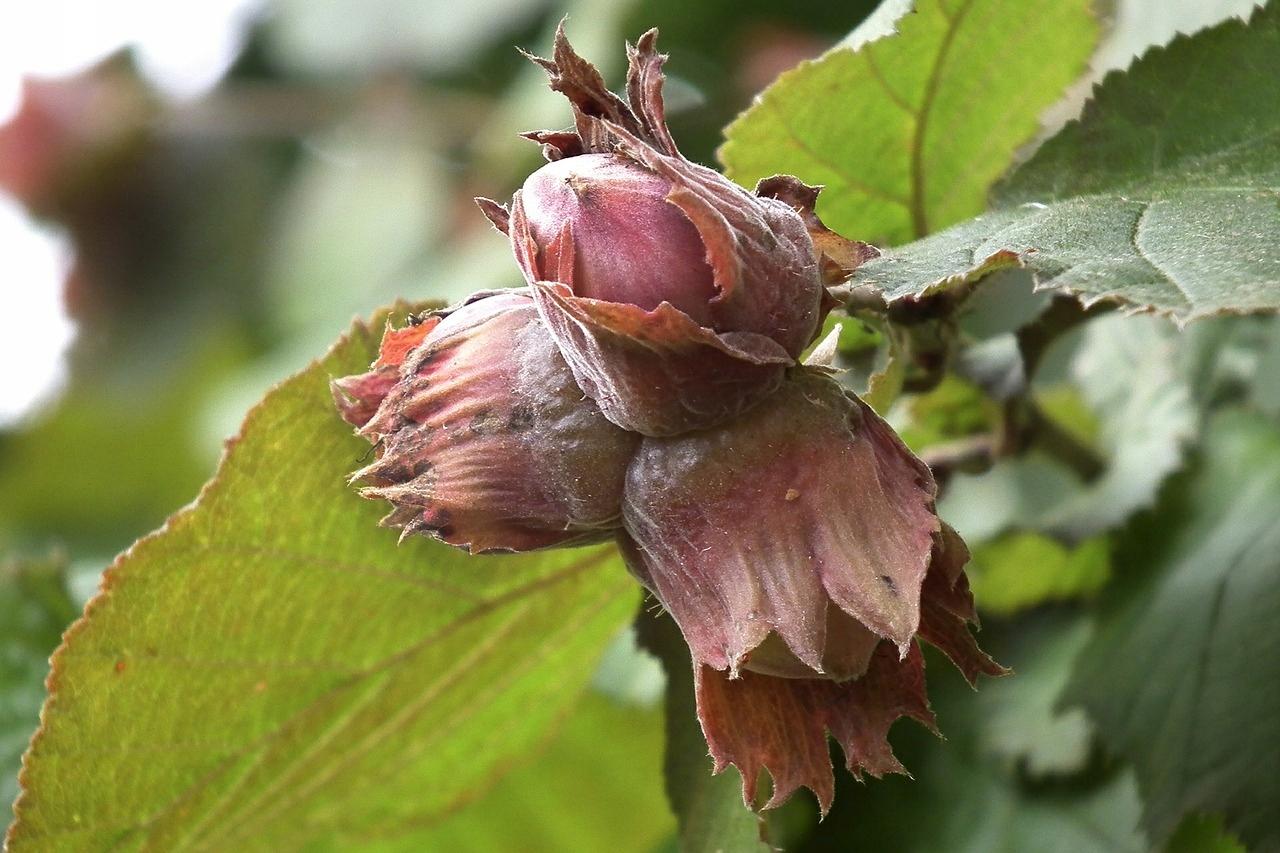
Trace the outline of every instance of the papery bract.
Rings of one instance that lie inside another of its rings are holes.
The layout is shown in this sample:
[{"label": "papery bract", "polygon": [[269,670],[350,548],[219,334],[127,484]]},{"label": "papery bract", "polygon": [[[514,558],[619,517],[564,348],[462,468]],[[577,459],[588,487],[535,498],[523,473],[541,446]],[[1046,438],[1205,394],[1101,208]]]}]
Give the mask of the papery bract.
[{"label": "papery bract", "polygon": [[865,672],[859,679],[840,682],[827,679],[787,679],[746,672],[735,678],[704,664],[695,664],[695,689],[699,717],[718,773],[731,764],[738,768],[742,778],[744,803],[754,804],[759,770],[769,769],[774,784],[767,808],[782,804],[801,786],[810,787],[825,814],[834,799],[834,777],[826,739],[829,731],[844,751],[848,768],[857,778],[905,772],[888,744],[887,733],[895,721],[905,715],[936,731],[934,717],[927,700],[922,654],[913,646],[901,661],[893,644],[885,642],[876,647]]},{"label": "papery bract", "polygon": [[378,448],[378,460],[353,475],[366,483],[364,496],[389,500],[396,508],[383,522],[409,533],[424,532],[472,551],[521,550],[606,539],[617,524],[624,471],[638,438],[615,427],[581,394],[526,291],[486,293],[449,313],[385,335],[382,355],[368,374],[334,380],[334,394],[344,415]]},{"label": "papery bract", "polygon": [[595,68],[573,52],[561,28],[552,60],[536,60],[573,105],[574,129],[531,133],[551,162],[530,177],[508,207],[479,198],[481,209],[509,239],[526,289],[478,295],[459,308],[386,333],[379,361],[365,374],[334,381],[343,415],[379,448],[379,459],[356,475],[370,483],[363,492],[396,505],[386,522],[477,551],[566,545],[615,536],[629,569],[674,618],[691,650],[698,714],[717,771],[738,766],[749,806],[762,768],[773,774],[772,807],[803,785],[814,791],[825,813],[835,782],[825,737],[835,736],[854,775],[903,771],[885,739],[893,721],[906,715],[932,728],[920,643],[928,642],[948,655],[969,681],[1005,671],[979,648],[969,628],[977,619],[964,570],[969,555],[961,538],[936,516],[934,477],[879,416],[820,367],[797,364],[835,301],[828,291],[877,250],[826,230],[813,210],[818,191],[787,175],[762,180],[754,195],[681,156],[664,123],[661,63],[650,31],[630,51],[626,101],[610,92]]},{"label": "papery bract", "polygon": [[[714,171],[682,157],[666,128],[661,92],[663,58],[655,50],[656,31],[647,32],[631,50],[626,102],[609,92],[597,70],[576,54],[560,29],[552,60],[535,59],[574,106],[574,131],[532,133],[552,162],[528,178],[509,210],[482,200],[487,215],[511,237],[515,254],[550,328],[581,387],[617,425],[649,436],[674,435],[731,420],[770,393],[813,338],[830,303],[824,288],[829,261],[810,233],[815,228],[843,246],[854,246],[823,229],[810,208],[817,191],[751,194]],[[795,203],[809,198],[807,212]],[[642,340],[633,330],[651,330]]]},{"label": "papery bract", "polygon": [[666,439],[646,438],[628,470],[623,522],[633,543],[631,564],[678,621],[698,659],[719,669],[751,668],[750,654],[773,632],[812,675],[825,674],[829,604],[861,623],[868,631],[905,649],[919,626],[918,600],[940,524],[932,507],[936,489],[927,468],[905,449],[890,428],[861,402],[847,395],[835,381],[816,372],[801,371],[745,416],[724,427]]},{"label": "papery bract", "polygon": [[925,640],[946,652],[972,683],[979,674],[1000,675],[1005,671],[979,649],[968,626],[977,621],[963,568],[969,556],[962,540],[935,516],[935,485],[929,471],[872,410],[820,371],[796,368],[778,390],[733,424],[676,437],[644,439],[628,470],[620,544],[629,568],[675,618],[690,646],[698,689],[699,716],[718,770],[731,763],[741,770],[746,802],[752,803],[758,770],[767,766],[774,778],[773,806],[801,785],[813,790],[826,810],[834,787],[824,734],[829,730],[843,746],[850,771],[875,775],[902,770],[884,738],[895,718],[908,715],[932,727],[917,640]]}]

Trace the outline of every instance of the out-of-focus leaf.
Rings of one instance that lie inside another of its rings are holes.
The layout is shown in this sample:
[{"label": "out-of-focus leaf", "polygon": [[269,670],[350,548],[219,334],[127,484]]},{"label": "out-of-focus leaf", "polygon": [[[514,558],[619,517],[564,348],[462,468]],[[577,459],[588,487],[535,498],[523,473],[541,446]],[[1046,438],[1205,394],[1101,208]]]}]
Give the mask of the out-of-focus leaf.
[{"label": "out-of-focus leaf", "polygon": [[1079,441],[1091,447],[1099,443],[1102,424],[1099,416],[1087,403],[1084,395],[1073,385],[1066,383],[1045,388],[1036,388],[1034,392],[1034,401],[1052,421]]},{"label": "out-of-focus leaf", "polygon": [[[356,116],[352,125],[311,140],[283,208],[266,284],[276,313],[294,338],[305,333],[328,340],[334,327],[346,323],[362,307],[414,292],[450,301],[472,290],[466,282],[421,282],[410,276],[414,262],[437,238],[446,209],[455,201],[439,169],[439,155],[432,150],[430,126],[411,119],[415,115],[408,91],[392,89]],[[513,267],[512,283],[519,282]]]},{"label": "out-of-focus leaf", "polygon": [[[1016,676],[983,684],[978,697],[936,657],[930,662],[930,697],[948,741],[943,745],[926,732],[908,727],[894,733],[894,749],[915,779],[893,776],[859,785],[842,776],[833,810],[799,851],[891,850],[906,853],[1020,853],[1026,851],[1057,853],[1140,853],[1149,849],[1136,827],[1141,806],[1131,774],[1103,775],[1094,770],[1066,778],[1027,778],[1026,770],[1037,762],[1050,772],[1076,768],[1087,737],[1078,718],[1054,714],[1050,708],[1055,688],[1066,676],[1072,659],[1061,651],[1078,641],[1078,625],[1069,621],[1056,621],[1039,634],[998,636],[990,627],[983,631],[983,644],[1000,660],[1014,665]],[[1044,735],[1066,740],[1051,748],[1037,743]]]},{"label": "out-of-focus leaf", "polygon": [[691,661],[688,648],[673,620],[664,613],[656,618],[642,612],[637,622],[642,645],[660,660],[667,674],[665,775],[667,793],[678,822],[678,846],[681,853],[713,853],[717,851],[735,851],[766,853],[773,848],[767,843],[768,826],[763,818],[744,806],[740,778],[736,773],[726,772],[713,776],[706,741],[700,729],[696,712]]},{"label": "out-of-focus leaf", "polygon": [[462,12],[445,0],[368,0],[356,8],[339,0],[278,0],[273,6],[267,29],[269,49],[288,67],[322,76],[359,74],[364,75],[406,67],[438,72],[455,70],[471,59],[473,54],[525,24],[545,6],[544,0],[480,0]]},{"label": "out-of-focus leaf", "polygon": [[1071,774],[1084,770],[1090,757],[1093,732],[1086,715],[1078,708],[1063,710],[1055,706],[1070,676],[1072,663],[1090,635],[1089,623],[1083,618],[1053,612],[1021,627],[1024,632],[1010,658],[1016,676],[984,685],[976,698],[981,710],[978,737],[984,754],[1003,759],[1009,767],[1023,771],[1033,779]]},{"label": "out-of-focus leaf", "polygon": [[1280,515],[1280,429],[1256,416],[1230,412],[1215,419],[1207,432],[1203,457],[1194,471],[1172,483],[1158,506],[1127,531],[1115,561],[1122,584],[1111,592],[1096,636],[1081,654],[1067,698],[1086,707],[1106,744],[1135,765],[1145,804],[1144,821],[1156,841],[1167,839],[1184,815],[1195,812],[1222,813],[1227,827],[1248,845],[1267,850],[1280,846],[1280,773],[1280,641]]},{"label": "out-of-focus leaf", "polygon": [[44,679],[48,670],[48,657],[57,644],[62,631],[78,613],[68,591],[61,560],[17,560],[0,566],[0,624],[5,628],[0,633],[0,808],[5,808],[18,795],[17,776],[20,757],[37,725],[39,708],[44,696]]},{"label": "out-of-focus leaf", "polygon": [[1273,323],[1269,331],[1256,368],[1256,379],[1251,390],[1251,402],[1273,419],[1280,418],[1280,323]]},{"label": "out-of-focus leaf", "polygon": [[953,276],[964,275],[1001,251],[1017,252],[1042,285],[1074,293],[1087,303],[1107,298],[1172,316],[1181,322],[1222,312],[1242,312],[1280,309],[1280,85],[1280,3],[1272,1],[1246,24],[1237,18],[1148,53],[1125,73],[1114,72],[1103,81],[1082,116],[1049,141],[997,191],[997,210],[888,253],[858,269],[853,282],[875,286],[893,298],[918,293]]},{"label": "out-of-focus leaf", "polygon": [[938,504],[941,517],[958,530],[971,545],[990,540],[1009,530],[1018,529],[1041,529],[1043,519],[1080,492],[1082,487],[1078,478],[1060,464],[1035,452],[1022,457],[1001,460],[988,471],[979,475],[956,474]]},{"label": "out-of-focus leaf", "polygon": [[1098,34],[1085,0],[921,0],[897,22],[898,35],[876,38],[888,29],[882,12],[867,21],[868,38],[855,31],[851,41],[782,75],[728,130],[720,155],[731,178],[748,185],[773,174],[790,173],[809,183],[826,185],[818,211],[830,227],[854,238],[893,244],[919,237],[982,211],[990,185],[1009,167],[1015,150],[1036,135],[1041,114],[1082,70]]},{"label": "out-of-focus leaf", "polygon": [[659,709],[623,705],[591,691],[575,708],[544,754],[503,778],[489,793],[432,827],[383,842],[363,834],[335,842],[334,850],[449,851],[459,853],[597,851],[620,853],[650,853],[676,829],[663,789],[661,760],[663,745],[662,715]]},{"label": "out-of-focus leaf", "polygon": [[943,515],[973,543],[989,540],[1008,530],[1022,528],[1049,533],[1076,542],[1122,524],[1134,512],[1151,504],[1161,483],[1182,464],[1185,447],[1198,430],[1198,414],[1179,364],[1179,337],[1169,322],[1158,318],[1111,315],[1093,320],[1084,328],[1066,372],[1096,419],[1096,426],[1068,410],[1058,411],[1069,421],[1063,426],[1082,437],[1095,429],[1106,468],[1100,476],[1087,484],[1056,461],[1037,454],[1001,461],[983,475],[955,477],[941,504]]},{"label": "out-of-focus leaf", "polygon": [[982,433],[993,428],[999,416],[999,409],[974,384],[949,373],[936,388],[912,398],[905,405],[909,419],[899,431],[907,444],[915,451],[937,444]]},{"label": "out-of-focus leaf", "polygon": [[1091,321],[1083,330],[1083,340],[1071,368],[1075,384],[1098,419],[1108,462],[1105,473],[1043,519],[1042,526],[1076,540],[1124,522],[1134,511],[1151,504],[1161,483],[1182,464],[1184,447],[1196,433],[1198,416],[1186,383],[1177,370],[1177,333],[1168,322],[1155,318],[1111,315]]},{"label": "out-of-focus leaf", "polygon": [[1106,537],[1092,538],[1071,548],[1041,534],[1024,531],[1011,533],[974,546],[972,563],[967,571],[977,603],[984,612],[999,615],[1009,615],[1047,602],[1089,597],[1106,585],[1111,573]]},{"label": "out-of-focus leaf", "polygon": [[1195,815],[1185,818],[1166,846],[1166,853],[1247,853],[1246,848],[1225,830],[1221,817]]},{"label": "out-of-focus leaf", "polygon": [[336,415],[327,386],[329,377],[363,370],[373,358],[382,323],[358,324],[326,357],[276,388],[253,410],[200,499],[116,560],[102,588],[56,654],[42,726],[26,756],[16,822],[8,839],[14,850],[154,845],[166,849],[298,848],[346,835],[396,832],[444,815],[487,788],[571,709],[605,645],[634,609],[634,588],[608,547],[478,559],[423,539],[397,546],[395,534],[376,526],[383,509],[359,498],[344,479],[367,448]]},{"label": "out-of-focus leaf", "polygon": [[212,469],[217,453],[201,445],[196,436],[200,405],[213,386],[245,361],[245,347],[234,335],[212,331],[206,340],[188,341],[186,354],[164,365],[121,358],[111,364],[78,372],[60,403],[46,416],[0,438],[0,538],[40,542],[50,537],[72,549],[72,554],[112,552],[159,523],[176,507],[189,500]]},{"label": "out-of-focus leaf", "polygon": [[666,679],[661,663],[639,646],[636,631],[632,629],[620,633],[606,650],[592,681],[593,688],[619,702],[644,706],[656,705],[664,694]]},{"label": "out-of-focus leaf", "polygon": [[967,335],[980,340],[989,339],[999,335],[1015,332],[1038,317],[1052,300],[1052,294],[1035,291],[1033,277],[1026,269],[1006,268],[995,272],[984,278],[964,302],[958,318],[960,327]]}]

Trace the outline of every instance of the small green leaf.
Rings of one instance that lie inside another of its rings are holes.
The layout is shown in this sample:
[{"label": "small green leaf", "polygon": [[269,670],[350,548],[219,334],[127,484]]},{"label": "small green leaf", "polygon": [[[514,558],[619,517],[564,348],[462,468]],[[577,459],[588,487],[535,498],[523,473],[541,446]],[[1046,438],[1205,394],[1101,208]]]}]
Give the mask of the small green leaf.
[{"label": "small green leaf", "polygon": [[633,611],[634,588],[608,547],[504,557],[474,557],[421,538],[397,546],[394,532],[376,526],[383,508],[359,498],[344,480],[368,447],[337,417],[327,388],[329,377],[360,371],[374,358],[382,317],[356,327],[326,357],[277,387],[252,412],[198,501],[120,557],[56,654],[42,726],[25,759],[17,817],[8,840],[13,849],[133,847],[238,849],[247,844],[294,850],[376,830],[386,836],[437,819],[492,786],[510,763],[544,740],[553,724],[571,710],[607,642]]},{"label": "small green leaf", "polygon": [[1111,572],[1107,540],[1103,537],[1089,539],[1074,547],[1067,547],[1043,535],[1030,532],[1015,532],[975,546],[968,573],[977,603],[984,612],[999,615],[1009,615],[1044,603],[1092,596],[1108,582]]},{"label": "small green leaf", "polygon": [[852,238],[891,244],[921,236],[983,210],[990,185],[1009,167],[1015,150],[1035,136],[1041,114],[1082,71],[1098,34],[1087,0],[919,0],[914,11],[897,21],[898,35],[877,38],[888,30],[885,14],[878,13],[845,44],[782,75],[749,110],[728,127],[720,156],[730,177],[746,185],[777,173],[790,173],[811,184],[825,184],[818,211],[830,227]]},{"label": "small green leaf", "polygon": [[1124,580],[1110,595],[1097,634],[1081,655],[1066,699],[1086,707],[1106,744],[1134,763],[1146,806],[1144,820],[1157,842],[1167,839],[1184,815],[1196,812],[1222,813],[1228,828],[1249,845],[1271,850],[1280,845],[1280,774],[1280,669],[1276,652],[1280,642],[1280,526],[1280,430],[1259,417],[1229,412],[1210,424],[1203,455],[1195,470],[1173,482],[1158,507],[1127,531],[1116,557],[1117,577]]},{"label": "small green leaf", "polygon": [[852,282],[876,286],[892,298],[918,293],[957,275],[967,275],[1002,253],[1016,253],[1044,287],[1068,291],[1088,303],[1106,299],[1166,314],[1182,322],[1222,312],[1244,312],[1280,309],[1280,85],[1280,3],[1273,1],[1246,23],[1236,18],[1148,53],[1126,72],[1107,75],[1079,120],[1068,125],[997,190],[995,210],[947,230],[889,252],[858,269]]}]

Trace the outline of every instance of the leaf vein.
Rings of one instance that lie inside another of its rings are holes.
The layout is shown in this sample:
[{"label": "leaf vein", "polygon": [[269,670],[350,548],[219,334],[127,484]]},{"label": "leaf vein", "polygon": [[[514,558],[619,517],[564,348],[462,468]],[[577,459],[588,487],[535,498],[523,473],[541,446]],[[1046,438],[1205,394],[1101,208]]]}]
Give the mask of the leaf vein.
[{"label": "leaf vein", "polygon": [[948,14],[939,1],[938,7],[941,15],[949,24],[930,69],[926,82],[924,93],[912,140],[910,165],[911,181],[910,213],[916,238],[922,237],[929,233],[928,215],[925,208],[924,139],[929,124],[928,120],[942,80],[942,71],[961,23],[972,7],[974,0],[965,0],[953,16]]},{"label": "leaf vein", "polygon": [[909,200],[855,178],[842,167],[820,154],[797,134],[782,110],[773,98],[766,97],[762,101],[774,113],[786,135],[789,144],[834,175],[848,188],[908,208],[910,204]]}]

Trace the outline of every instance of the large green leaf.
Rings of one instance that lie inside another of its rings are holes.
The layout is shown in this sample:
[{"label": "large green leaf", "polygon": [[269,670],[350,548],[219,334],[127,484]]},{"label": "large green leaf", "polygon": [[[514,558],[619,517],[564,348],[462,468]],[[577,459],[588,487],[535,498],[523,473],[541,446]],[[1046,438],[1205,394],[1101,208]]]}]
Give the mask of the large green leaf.
[{"label": "large green leaf", "polygon": [[1280,308],[1280,85],[1280,3],[1273,1],[1247,24],[1236,18],[1148,53],[1124,73],[1111,73],[1096,90],[1081,119],[1068,125],[998,189],[994,211],[891,252],[859,269],[853,281],[881,288],[890,298],[912,294],[979,267],[1001,252],[1014,252],[1037,275],[1041,286],[1069,291],[1089,303],[1105,298],[1164,313],[1184,321],[1221,312],[1243,312]]},{"label": "large green leaf", "polygon": [[1260,417],[1232,413],[1221,416],[1209,428],[1199,469],[1172,484],[1157,508],[1129,531],[1115,562],[1121,583],[1094,639],[1082,654],[1067,698],[1085,705],[1106,743],[1135,764],[1146,807],[1145,822],[1158,840],[1166,838],[1186,813],[1222,813],[1228,827],[1253,849],[1273,850],[1280,847],[1280,773],[1280,620],[1280,515],[1280,430]]},{"label": "large green leaf", "polygon": [[810,184],[826,184],[818,209],[829,226],[853,238],[893,244],[921,236],[982,211],[992,183],[1009,167],[1015,150],[1036,135],[1041,114],[1082,70],[1098,34],[1087,0],[919,0],[915,12],[900,18],[897,35],[877,39],[893,9],[881,10],[841,46],[782,75],[728,130],[720,156],[730,177],[746,185],[776,173],[792,173]]},{"label": "large green leaf", "polygon": [[16,777],[20,757],[36,727],[39,708],[44,695],[43,684],[48,671],[48,657],[57,644],[62,631],[77,614],[68,589],[61,560],[51,558],[44,560],[16,560],[0,565],[0,624],[5,628],[0,634],[0,808],[6,808],[17,795]]},{"label": "large green leaf", "polygon": [[609,549],[555,551],[518,557],[474,558],[424,539],[397,546],[395,533],[376,527],[382,508],[361,500],[343,481],[367,447],[338,419],[328,395],[328,378],[364,369],[375,353],[381,320],[357,326],[327,356],[275,389],[252,411],[199,500],[123,555],[107,573],[103,589],[57,651],[42,727],[25,759],[22,794],[8,842],[16,849],[192,849],[297,848],[349,834],[394,833],[438,818],[487,787],[572,707],[605,644],[634,609],[632,586]]},{"label": "large green leaf", "polygon": [[420,851],[448,851],[454,853],[605,851],[612,853],[652,853],[675,829],[662,782],[663,719],[659,708],[624,705],[590,690],[544,753],[502,779],[491,792],[430,828],[380,843],[364,834],[336,842],[336,850],[370,849],[416,853]]}]

